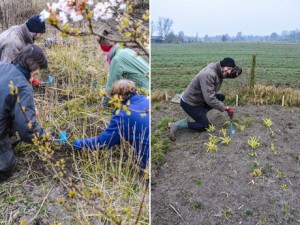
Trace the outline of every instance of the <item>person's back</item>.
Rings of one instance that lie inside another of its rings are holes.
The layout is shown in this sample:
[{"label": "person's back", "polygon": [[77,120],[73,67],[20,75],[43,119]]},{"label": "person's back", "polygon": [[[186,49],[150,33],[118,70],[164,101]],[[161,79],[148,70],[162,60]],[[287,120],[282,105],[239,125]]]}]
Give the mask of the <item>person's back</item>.
[{"label": "person's back", "polygon": [[27,28],[22,28],[22,25],[15,25],[17,26],[13,26],[0,34],[0,61],[1,61],[9,63],[14,59],[17,53],[21,51],[23,47],[24,47],[28,44],[32,44],[33,42],[32,38],[29,36],[28,32],[24,31]]},{"label": "person's back", "polygon": [[120,70],[121,67],[122,73],[120,79],[124,78],[130,80],[134,81],[139,88],[145,88],[148,92],[149,90],[149,64],[140,56],[134,51],[128,48],[123,48],[118,45],[115,45],[110,55],[111,60],[110,71],[112,74],[119,70]]},{"label": "person's back", "polygon": [[[12,64],[0,62],[0,72],[1,76],[0,89],[0,182],[6,179],[10,176],[15,165],[15,158],[10,140],[10,134],[17,132],[19,135],[22,141],[29,143],[33,143],[34,133],[41,137],[45,132],[40,126],[36,118],[35,108],[33,96],[33,91],[29,81],[32,75],[42,69],[47,69],[47,60],[41,48],[34,45],[30,45],[25,47],[22,51],[18,53]],[[30,126],[28,121],[30,121],[31,126]]]},{"label": "person's back", "polygon": [[124,125],[123,134],[121,134],[136,150],[136,154],[141,157],[142,165],[146,165],[149,155],[149,137],[150,133],[149,122],[150,121],[149,116],[149,100],[144,96],[136,94],[129,98],[130,102],[130,116],[122,109],[117,117],[119,121],[124,120]]},{"label": "person's back", "polygon": [[26,46],[34,43],[34,40],[41,38],[41,33],[45,33],[46,27],[44,21],[41,21],[39,16],[32,16],[27,22],[21,25],[15,25],[4,31],[0,35],[0,61],[5,61],[3,62],[11,63],[18,53]]},{"label": "person's back", "polygon": [[[13,122],[12,119],[15,118],[16,96],[13,96],[10,92],[10,88],[9,86],[11,82],[15,88],[18,88],[19,95],[22,95],[22,93],[26,93],[26,96],[32,92],[32,88],[28,81],[27,81],[25,76],[20,67],[8,63],[0,62],[0,69],[2,76],[1,75],[0,92],[0,140],[9,136],[7,131],[10,127]],[[23,99],[23,96],[19,97]]]},{"label": "person's back", "polygon": [[[97,40],[100,45],[100,47],[107,57],[107,60],[110,64],[109,73],[105,88],[107,94],[109,93],[112,85],[115,82],[122,79],[126,79],[130,80],[134,82],[138,88],[145,89],[141,92],[149,92],[149,65],[143,57],[139,56],[136,52],[129,48],[123,48],[120,44],[109,41],[104,38],[98,38]],[[107,98],[103,98],[103,105],[107,104],[108,100]]]}]

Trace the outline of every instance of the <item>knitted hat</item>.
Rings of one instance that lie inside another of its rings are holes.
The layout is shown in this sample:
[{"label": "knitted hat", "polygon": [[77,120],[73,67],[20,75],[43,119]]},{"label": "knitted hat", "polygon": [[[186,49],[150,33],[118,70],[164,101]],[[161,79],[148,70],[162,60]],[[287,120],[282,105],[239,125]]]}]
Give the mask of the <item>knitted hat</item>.
[{"label": "knitted hat", "polygon": [[221,67],[232,67],[232,68],[236,67],[236,65],[234,59],[228,57],[226,58],[225,58],[221,61],[220,62]]},{"label": "knitted hat", "polygon": [[45,22],[41,20],[39,16],[33,16],[27,21],[26,25],[29,31],[35,33],[45,33],[46,29]]}]

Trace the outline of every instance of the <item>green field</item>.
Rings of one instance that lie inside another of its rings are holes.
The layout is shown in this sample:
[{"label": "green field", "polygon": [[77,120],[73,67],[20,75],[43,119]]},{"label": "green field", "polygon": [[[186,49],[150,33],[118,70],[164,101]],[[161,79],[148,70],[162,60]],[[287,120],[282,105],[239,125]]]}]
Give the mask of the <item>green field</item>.
[{"label": "green field", "polygon": [[[185,44],[152,44],[151,49],[152,90],[157,91],[166,90],[172,93],[181,93],[186,87],[192,78],[204,67],[209,63],[219,61],[225,57],[231,57],[235,59],[237,64],[243,68],[243,80],[248,79],[252,64],[252,55],[256,55],[257,64],[256,68],[257,82],[268,85],[274,85],[281,88],[290,87],[294,89],[300,89],[300,43],[187,43]],[[227,80],[223,86],[224,88],[228,82]]]}]

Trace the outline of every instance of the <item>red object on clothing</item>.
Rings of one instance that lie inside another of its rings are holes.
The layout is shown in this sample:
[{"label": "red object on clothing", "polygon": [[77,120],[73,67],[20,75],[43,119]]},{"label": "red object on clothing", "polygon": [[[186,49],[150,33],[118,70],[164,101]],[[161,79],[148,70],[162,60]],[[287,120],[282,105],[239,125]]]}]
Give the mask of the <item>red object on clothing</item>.
[{"label": "red object on clothing", "polygon": [[100,45],[100,47],[102,50],[102,51],[106,52],[110,51],[110,50],[113,46],[105,44],[106,45]]},{"label": "red object on clothing", "polygon": [[33,86],[39,86],[41,83],[37,78],[33,77],[32,76],[31,82]]}]

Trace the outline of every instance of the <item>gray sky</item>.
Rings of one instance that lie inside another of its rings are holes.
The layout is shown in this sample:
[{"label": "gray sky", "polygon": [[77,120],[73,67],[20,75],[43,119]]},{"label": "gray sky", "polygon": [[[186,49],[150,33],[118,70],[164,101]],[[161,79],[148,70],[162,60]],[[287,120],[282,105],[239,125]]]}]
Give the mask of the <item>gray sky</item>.
[{"label": "gray sky", "polygon": [[284,30],[288,31],[300,29],[300,0],[227,0],[151,0],[151,19],[156,24],[159,17],[165,17],[173,19],[173,25],[171,30],[177,33],[182,30],[186,36],[195,36],[198,31],[199,38],[207,34],[210,36],[226,34],[230,36],[236,36],[237,32],[241,31],[243,35],[269,35],[273,32],[280,34]]}]

